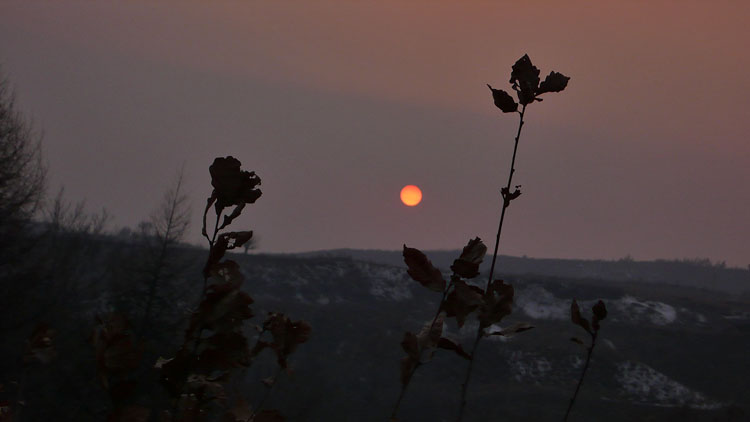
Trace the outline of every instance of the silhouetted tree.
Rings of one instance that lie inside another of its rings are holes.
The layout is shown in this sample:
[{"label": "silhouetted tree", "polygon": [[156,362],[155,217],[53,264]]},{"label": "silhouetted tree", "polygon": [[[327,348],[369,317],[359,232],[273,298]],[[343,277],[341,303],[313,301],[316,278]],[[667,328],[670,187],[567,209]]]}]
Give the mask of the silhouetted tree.
[{"label": "silhouetted tree", "polygon": [[188,228],[191,211],[187,204],[188,198],[184,193],[184,168],[180,168],[174,183],[165,193],[161,203],[152,215],[150,221],[150,232],[146,242],[148,252],[145,271],[147,292],[144,311],[140,328],[141,334],[148,327],[151,322],[154,303],[157,297],[157,290],[161,281],[174,278],[179,271],[179,267],[175,265],[172,255],[173,250],[182,240]]},{"label": "silhouetted tree", "polygon": [[14,95],[8,81],[0,74],[0,277],[4,277],[9,271],[7,267],[16,257],[23,255],[24,247],[34,243],[30,241],[21,242],[30,238],[27,232],[28,225],[40,205],[44,191],[46,176],[46,169],[42,162],[41,147],[41,136],[16,108]]}]

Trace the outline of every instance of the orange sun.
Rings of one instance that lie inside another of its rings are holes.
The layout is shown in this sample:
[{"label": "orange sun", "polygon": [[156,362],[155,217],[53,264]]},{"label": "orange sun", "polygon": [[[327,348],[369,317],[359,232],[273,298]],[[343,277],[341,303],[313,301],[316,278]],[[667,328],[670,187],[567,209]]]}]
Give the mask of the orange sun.
[{"label": "orange sun", "polygon": [[421,201],[422,197],[422,192],[417,186],[413,185],[407,185],[402,188],[400,195],[401,200],[405,205],[410,206],[414,206],[418,205]]}]

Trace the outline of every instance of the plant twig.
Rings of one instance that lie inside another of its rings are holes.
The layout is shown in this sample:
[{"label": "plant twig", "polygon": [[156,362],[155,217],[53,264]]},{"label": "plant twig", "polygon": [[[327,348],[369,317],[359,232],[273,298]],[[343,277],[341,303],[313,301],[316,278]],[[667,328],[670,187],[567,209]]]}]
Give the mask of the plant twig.
[{"label": "plant twig", "polygon": [[[506,187],[503,191],[503,203],[495,242],[492,261],[488,279],[486,291],[489,291],[493,279],[499,247],[499,243],[506,212],[511,200],[511,199],[505,195],[509,195],[513,177],[515,170],[515,163],[519,141],[524,122],[524,118],[526,105],[523,105],[519,115],[519,123],[515,140],[513,154],[507,183]],[[483,335],[483,328],[480,323],[471,351],[469,353],[472,358],[469,363],[461,391],[461,397],[458,417],[456,422],[461,422],[463,419],[467,400],[466,400],[468,388],[479,343]]]},{"label": "plant twig", "polygon": [[[406,380],[406,382],[402,384],[401,390],[393,409],[391,415],[391,420],[395,420],[401,404],[403,398],[412,378],[418,367],[422,364],[418,361],[412,369]],[[440,314],[443,310],[443,305],[448,294],[453,284],[452,278],[451,281],[446,288],[440,301],[440,304],[436,313],[430,325],[428,332],[431,332]]]},{"label": "plant twig", "polygon": [[589,366],[592,354],[595,344],[598,332],[595,331],[591,336],[592,340],[590,347],[587,350],[587,357],[585,362],[584,367],[575,390],[574,394],[571,399],[565,415],[563,421],[567,422],[570,413],[573,407],[583,381]]},{"label": "plant twig", "polygon": [[275,374],[273,377],[273,382],[271,385],[267,385],[266,391],[258,404],[254,409],[252,414],[247,420],[247,422],[253,421],[258,414],[259,414],[268,398],[269,398],[272,391],[273,387],[275,387],[279,378],[282,373],[284,368],[279,365]]}]

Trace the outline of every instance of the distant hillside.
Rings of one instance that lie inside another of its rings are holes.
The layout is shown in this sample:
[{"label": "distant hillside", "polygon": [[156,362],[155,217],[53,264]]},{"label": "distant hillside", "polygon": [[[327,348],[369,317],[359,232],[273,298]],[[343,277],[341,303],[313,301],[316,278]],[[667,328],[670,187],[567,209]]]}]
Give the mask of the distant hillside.
[{"label": "distant hillside", "polygon": [[[661,283],[680,286],[687,286],[738,294],[750,294],[750,269],[726,268],[721,264],[712,264],[707,260],[693,260],[671,261],[664,260],[648,261],[638,261],[623,259],[613,261],[601,260],[553,259],[516,257],[502,255],[498,257],[497,271],[501,275],[536,275],[583,279],[601,279],[613,281],[632,281]],[[345,249],[337,249],[296,254],[300,257],[349,257],[355,260],[404,267],[401,251]],[[437,250],[425,252],[435,265],[446,271],[461,251]],[[489,258],[482,266],[482,271],[488,271],[490,262]]]}]

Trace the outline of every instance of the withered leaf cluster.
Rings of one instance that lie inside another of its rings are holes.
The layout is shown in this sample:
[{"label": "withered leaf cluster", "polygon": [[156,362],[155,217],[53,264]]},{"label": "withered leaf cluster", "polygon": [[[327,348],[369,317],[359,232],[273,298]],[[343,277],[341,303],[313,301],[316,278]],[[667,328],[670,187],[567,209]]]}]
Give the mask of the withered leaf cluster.
[{"label": "withered leaf cluster", "polygon": [[466,359],[473,359],[459,343],[442,336],[445,318],[455,318],[457,325],[462,328],[470,315],[475,313],[484,335],[508,335],[533,328],[527,324],[514,326],[512,330],[487,334],[487,328],[500,322],[511,313],[514,293],[512,286],[500,280],[494,280],[486,291],[480,287],[466,282],[480,275],[479,268],[488,249],[478,237],[469,241],[451,267],[450,283],[446,282],[440,270],[434,266],[424,253],[417,249],[404,246],[403,255],[409,277],[431,290],[444,293],[437,317],[417,334],[406,332],[401,344],[407,355],[401,361],[401,382],[407,384],[416,368],[420,365],[429,361],[437,348],[447,349]]},{"label": "withered leaf cluster", "polygon": [[34,362],[45,364],[51,363],[57,356],[57,352],[54,346],[55,331],[47,323],[42,323],[37,325],[28,339],[27,344],[26,351],[23,357],[24,362],[27,364]]},{"label": "withered leaf cluster", "polygon": [[[607,310],[603,301],[599,300],[592,308],[592,317],[590,321],[582,316],[581,313],[580,308],[576,300],[574,299],[571,304],[571,321],[585,330],[590,335],[594,337],[598,334],[600,327],[600,322],[606,318],[607,314]],[[583,341],[575,337],[570,340],[583,346]]]},{"label": "withered leaf cluster", "polygon": [[[254,347],[250,346],[244,331],[245,322],[254,316],[251,307],[254,299],[242,289],[244,277],[236,261],[224,259],[226,252],[242,246],[253,237],[252,231],[218,233],[241,214],[246,204],[252,204],[261,196],[260,179],[254,172],[242,170],[240,161],[230,156],[216,158],[209,168],[213,189],[203,216],[203,233],[209,241],[210,249],[207,261],[204,267],[205,287],[199,306],[191,315],[183,343],[173,358],[160,358],[155,365],[161,372],[161,381],[177,403],[175,415],[177,420],[186,421],[202,420],[205,415],[204,408],[211,403],[223,405],[227,398],[223,388],[233,369],[250,367],[254,357],[264,349],[269,348],[276,354],[279,367],[288,369],[288,358],[300,344],[309,340],[311,326],[303,321],[294,321],[280,313],[269,313]],[[245,401],[239,401],[223,415],[225,420],[284,421],[277,410],[257,409],[253,412]],[[212,204],[215,208],[217,220],[213,235],[208,237],[206,227],[206,215]],[[224,209],[231,206],[235,208],[218,224]],[[266,331],[271,337],[270,342],[262,338]]]},{"label": "withered leaf cluster", "polygon": [[125,401],[134,394],[137,383],[132,374],[139,366],[143,349],[142,345],[137,341],[128,321],[123,315],[113,313],[97,317],[97,323],[91,335],[90,339],[94,349],[98,376],[101,384],[108,392],[114,404],[117,408]]},{"label": "withered leaf cluster", "polygon": [[523,55],[512,67],[511,76],[509,82],[516,93],[518,99],[518,103],[506,91],[494,88],[488,84],[492,93],[494,105],[505,113],[516,112],[519,104],[525,106],[535,101],[543,101],[539,96],[545,93],[554,92],[559,92],[565,89],[570,78],[560,73],[553,71],[548,74],[544,80],[540,82],[540,70],[533,65],[528,55]]}]

